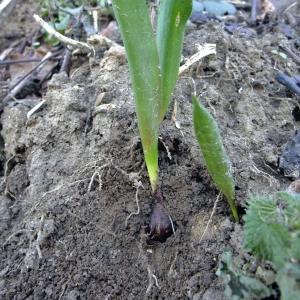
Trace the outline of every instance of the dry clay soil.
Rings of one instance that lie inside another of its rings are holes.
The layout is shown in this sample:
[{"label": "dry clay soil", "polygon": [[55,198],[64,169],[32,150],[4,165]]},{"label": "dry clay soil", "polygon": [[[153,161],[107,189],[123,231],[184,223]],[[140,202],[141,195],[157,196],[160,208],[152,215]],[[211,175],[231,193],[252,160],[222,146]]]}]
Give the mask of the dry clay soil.
[{"label": "dry clay soil", "polygon": [[[153,202],[144,163],[138,132],[127,62],[112,55],[99,59],[91,59],[78,68],[72,70],[70,78],[63,74],[55,75],[49,84],[48,91],[43,98],[47,103],[28,120],[27,113],[37,100],[32,99],[4,110],[1,117],[3,145],[6,161],[2,178],[0,204],[0,299],[223,299],[224,286],[215,274],[221,253],[228,248],[238,254],[241,250],[241,225],[234,223],[225,200],[219,201],[205,236],[202,236],[218,194],[208,175],[193,132],[191,116],[191,80],[183,77],[179,79],[168,114],[161,125],[159,155],[161,187],[166,199],[166,207],[174,222],[177,231],[164,243],[148,244],[147,229]],[[197,52],[197,44],[212,43],[217,44],[217,54],[204,59],[184,77],[194,77],[198,96],[218,121],[226,148],[231,159],[236,182],[237,203],[242,214],[249,194],[267,193],[284,188],[290,183],[277,169],[278,156],[298,126],[291,113],[297,104],[295,98],[274,80],[275,67],[294,75],[298,69],[291,59],[278,56],[273,50],[278,50],[279,44],[289,45],[290,41],[278,33],[247,39],[225,33],[220,23],[209,23],[198,28],[188,28],[184,44],[184,56],[189,57]]]}]

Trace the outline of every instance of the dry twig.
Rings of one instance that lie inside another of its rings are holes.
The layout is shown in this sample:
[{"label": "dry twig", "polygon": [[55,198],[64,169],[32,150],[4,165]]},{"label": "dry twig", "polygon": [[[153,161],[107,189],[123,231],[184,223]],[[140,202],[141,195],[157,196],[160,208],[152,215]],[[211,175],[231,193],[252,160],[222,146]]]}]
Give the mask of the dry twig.
[{"label": "dry twig", "polygon": [[205,44],[204,46],[198,45],[198,49],[197,53],[193,55],[186,61],[184,65],[179,68],[179,75],[181,75],[186,71],[194,64],[203,58],[212,54],[216,54],[216,44]]},{"label": "dry twig", "polygon": [[34,16],[33,16],[36,22],[41,25],[43,29],[51,35],[52,35],[60,41],[65,44],[70,46],[74,48],[78,48],[94,54],[95,52],[94,48],[87,44],[79,41],[74,40],[63,35],[58,32],[54,29],[46,22],[40,17],[38,15],[34,14]]}]

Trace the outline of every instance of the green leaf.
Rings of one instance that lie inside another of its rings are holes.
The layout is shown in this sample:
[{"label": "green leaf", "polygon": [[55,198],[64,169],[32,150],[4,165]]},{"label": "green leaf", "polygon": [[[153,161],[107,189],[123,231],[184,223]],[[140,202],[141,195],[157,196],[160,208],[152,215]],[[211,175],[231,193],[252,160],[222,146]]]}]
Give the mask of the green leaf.
[{"label": "green leaf", "polygon": [[159,105],[161,97],[161,84],[158,55],[147,6],[144,0],[112,0],[113,7],[116,18],[119,24],[127,55],[133,87],[138,123],[146,164],[152,188],[155,191],[158,178],[158,140],[159,118]]},{"label": "green leaf", "polygon": [[280,289],[281,295],[281,300],[295,300],[300,299],[300,265],[296,263],[292,264],[293,263],[287,263],[284,267],[278,271],[277,277],[277,281]]},{"label": "green leaf", "polygon": [[263,259],[270,260],[278,268],[282,266],[289,251],[290,243],[290,238],[288,230],[284,225],[284,212],[279,210],[274,199],[273,198],[258,196],[250,199],[248,208],[245,217],[244,235],[245,247]]},{"label": "green leaf", "polygon": [[225,284],[225,295],[227,299],[232,300],[246,300],[260,299],[271,296],[272,290],[270,289],[258,279],[249,276],[238,267],[234,264],[231,252],[224,252],[222,255],[221,261],[219,262],[219,266],[217,271],[217,275],[222,278]]},{"label": "green leaf", "polygon": [[178,71],[180,63],[185,26],[192,10],[192,0],[161,0],[160,3],[158,15],[157,30],[157,45],[162,77],[162,99],[160,107],[160,120],[162,121],[167,111],[171,97],[173,91],[178,77]]},{"label": "green leaf", "polygon": [[299,232],[292,233],[291,238],[291,256],[295,259],[299,261],[300,261],[300,232],[298,231]]},{"label": "green leaf", "polygon": [[216,122],[212,116],[208,111],[198,100],[196,96],[192,96],[193,104],[193,114],[194,130],[204,158],[207,166],[208,171],[217,187],[225,196],[228,202],[235,220],[238,221],[238,214],[235,205],[235,196],[234,183],[229,160],[222,142],[219,130]]},{"label": "green leaf", "polygon": [[[47,23],[57,31],[62,34],[64,34],[66,29],[67,29],[70,19],[70,15],[64,14],[59,14],[59,19],[54,25],[56,26],[53,26],[53,22],[49,22]],[[52,35],[46,32],[45,35],[45,41],[52,46],[56,46],[60,44],[60,41]]]}]

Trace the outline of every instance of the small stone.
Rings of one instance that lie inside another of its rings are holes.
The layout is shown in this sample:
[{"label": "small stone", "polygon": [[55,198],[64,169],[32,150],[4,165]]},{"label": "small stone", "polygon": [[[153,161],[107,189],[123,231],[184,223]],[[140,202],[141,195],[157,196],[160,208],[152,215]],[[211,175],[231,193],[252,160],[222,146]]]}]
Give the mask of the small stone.
[{"label": "small stone", "polygon": [[96,109],[94,111],[94,115],[96,115],[100,113],[106,113],[112,111],[116,108],[116,105],[114,104],[101,104],[100,106],[96,107]]},{"label": "small stone", "polygon": [[72,290],[67,294],[66,299],[67,300],[79,300],[81,299],[81,295],[79,291],[77,290]]},{"label": "small stone", "polygon": [[268,284],[268,286],[274,283],[275,281],[275,274],[274,272],[270,270],[266,270],[258,266],[257,270],[256,271],[256,275],[257,277],[262,279],[267,286]]},{"label": "small stone", "polygon": [[106,92],[103,92],[99,94],[96,99],[95,106],[99,106],[103,104],[106,104],[111,102],[111,97],[110,93]]},{"label": "small stone", "polygon": [[283,171],[285,176],[290,177],[295,179],[299,178],[300,172],[300,131],[296,130],[295,134],[290,139],[286,145],[284,150],[279,159],[279,168]]},{"label": "small stone", "polygon": [[51,285],[49,286],[47,286],[45,290],[46,295],[49,297],[51,297],[53,294],[53,286]]},{"label": "small stone", "polygon": [[287,190],[289,192],[292,194],[300,194],[300,179],[296,180],[290,184]]}]

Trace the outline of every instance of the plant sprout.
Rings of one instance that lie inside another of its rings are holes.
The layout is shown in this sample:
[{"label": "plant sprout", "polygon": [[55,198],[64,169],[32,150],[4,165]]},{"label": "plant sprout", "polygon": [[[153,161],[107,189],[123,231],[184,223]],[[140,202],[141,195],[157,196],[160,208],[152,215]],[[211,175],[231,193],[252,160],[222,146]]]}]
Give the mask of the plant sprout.
[{"label": "plant sprout", "polygon": [[192,9],[192,0],[162,0],[160,3],[157,26],[157,37],[156,42],[153,31],[145,0],[112,0],[113,7],[116,18],[119,24],[125,47],[128,59],[134,94],[138,124],[140,134],[147,168],[153,193],[156,190],[158,181],[158,135],[159,125],[163,118],[167,110],[173,89],[174,89],[177,78],[181,52],[184,27]]},{"label": "plant sprout", "polygon": [[[185,26],[192,10],[192,0],[160,0],[155,38],[145,0],[112,0],[114,13],[119,25],[127,55],[133,88],[138,124],[147,170],[154,195],[156,195],[158,180],[158,136],[159,126],[167,112],[173,90],[177,81]],[[229,164],[215,121],[194,99],[194,122],[197,137],[206,161],[208,169],[216,185],[224,194],[228,201],[235,219],[238,220],[237,212],[234,203],[234,186]]]},{"label": "plant sprout", "polygon": [[223,145],[217,123],[209,112],[198,100],[195,95],[192,97],[193,105],[193,117],[195,133],[209,172],[215,184],[218,188],[225,196],[228,202],[235,220],[238,221],[238,213],[234,203],[235,197],[234,181],[231,170],[230,162]]}]

